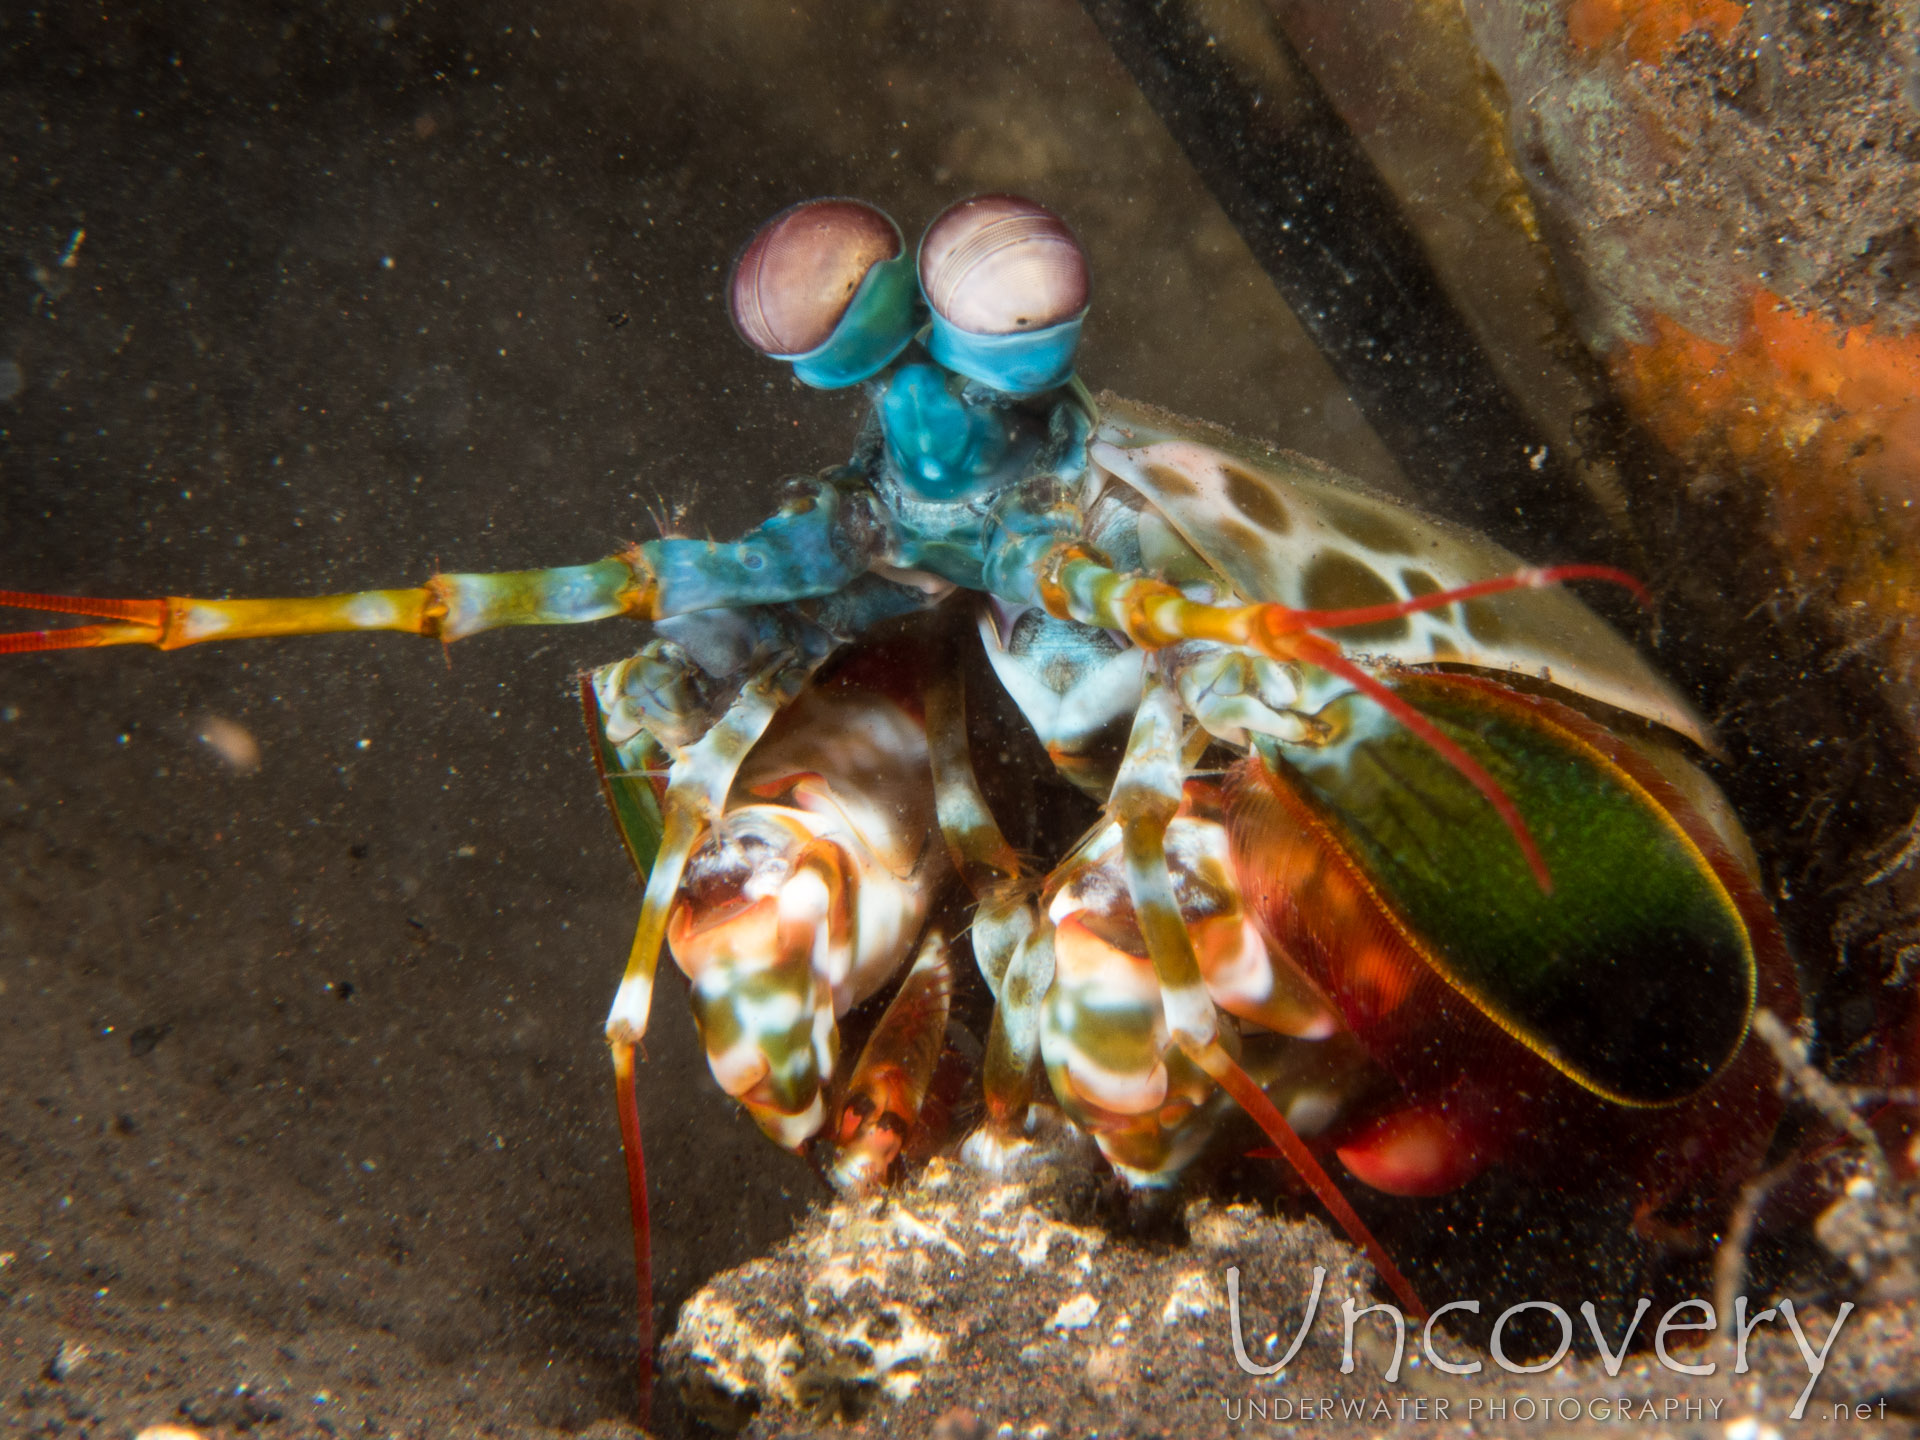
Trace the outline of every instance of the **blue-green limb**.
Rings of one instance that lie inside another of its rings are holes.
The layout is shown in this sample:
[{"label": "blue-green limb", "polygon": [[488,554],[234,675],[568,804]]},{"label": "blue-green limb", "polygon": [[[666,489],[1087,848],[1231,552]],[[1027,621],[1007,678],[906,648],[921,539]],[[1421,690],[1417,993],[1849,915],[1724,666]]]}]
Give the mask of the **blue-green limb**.
[{"label": "blue-green limb", "polygon": [[735,608],[821,599],[853,586],[875,557],[874,539],[886,530],[864,514],[872,495],[856,485],[845,491],[827,482],[803,482],[791,488],[778,512],[737,541],[723,544],[674,536],[630,546],[613,556],[587,564],[510,572],[433,574],[423,585],[304,597],[221,599],[174,597],[119,599],[0,590],[0,607],[79,616],[106,622],[0,635],[0,654],[144,643],[165,650],[215,641],[357,631],[394,631],[450,642],[502,627],[589,623],[619,617],[649,621],[711,608]]}]

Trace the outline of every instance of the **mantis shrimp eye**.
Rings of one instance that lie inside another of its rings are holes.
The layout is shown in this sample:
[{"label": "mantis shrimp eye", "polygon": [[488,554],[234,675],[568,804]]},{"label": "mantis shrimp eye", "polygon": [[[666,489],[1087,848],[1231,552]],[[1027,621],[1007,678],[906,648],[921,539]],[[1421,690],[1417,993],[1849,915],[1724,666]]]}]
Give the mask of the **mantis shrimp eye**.
[{"label": "mantis shrimp eye", "polygon": [[997,335],[1045,329],[1073,317],[1086,309],[1089,292],[1088,264],[1075,238],[1058,216],[1033,202],[1011,195],[982,195],[954,204],[932,223],[922,242],[919,260],[922,283],[931,306],[946,321],[968,332]]},{"label": "mantis shrimp eye", "polygon": [[999,389],[1028,394],[1060,384],[1071,373],[1073,352],[1089,301],[1090,283],[1086,256],[1061,218],[1033,201],[1010,195],[982,195],[951,206],[929,227],[919,249],[919,281],[935,318],[929,348],[940,364]]},{"label": "mantis shrimp eye", "polygon": [[745,341],[762,354],[791,363],[802,381],[827,390],[857,383],[882,369],[908,343],[919,320],[911,267],[895,222],[875,207],[850,199],[819,199],[796,204],[772,218],[757,231],[735,263],[728,290],[733,325]]}]

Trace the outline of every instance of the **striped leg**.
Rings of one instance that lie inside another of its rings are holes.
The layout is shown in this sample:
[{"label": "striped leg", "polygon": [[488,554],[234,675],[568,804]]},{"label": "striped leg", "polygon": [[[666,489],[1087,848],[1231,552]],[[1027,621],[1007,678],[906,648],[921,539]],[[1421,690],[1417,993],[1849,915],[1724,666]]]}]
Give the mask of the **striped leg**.
[{"label": "striped leg", "polygon": [[1159,985],[1172,1042],[1232,1097],[1264,1131],[1354,1242],[1364,1249],[1387,1287],[1417,1316],[1427,1313],[1417,1294],[1277,1108],[1221,1043],[1218,1016],[1178,904],[1165,850],[1166,832],[1180,806],[1183,787],[1183,713],[1176,693],[1155,676],[1150,679],[1113,791],[1110,810],[1121,826],[1129,892]]},{"label": "striped leg", "polygon": [[975,951],[994,991],[996,1001],[983,1058],[983,1084],[987,1123],[968,1143],[967,1157],[982,1168],[1004,1172],[1028,1146],[1036,1068],[1039,1062],[1042,1003],[1054,979],[1055,957],[1052,928],[1039,924],[1029,897],[1009,896],[1003,904],[984,900],[976,911],[974,930]]},{"label": "striped leg", "polygon": [[702,737],[675,756],[662,805],[662,837],[647,884],[628,963],[605,1025],[608,1042],[616,1049],[637,1045],[646,1033],[654,978],[671,908],[691,854],[721,812],[740,766],[780,709],[803,690],[818,662],[788,661],[749,680],[726,712]]},{"label": "striped leg", "polygon": [[957,870],[977,898],[984,898],[1020,879],[1021,862],[991,813],[973,770],[968,742],[963,674],[964,652],[973,628],[966,607],[951,604],[938,618],[938,652],[923,693],[937,815],[942,837]]},{"label": "striped leg", "polygon": [[931,669],[924,697],[938,824],[951,859],[978,901],[970,930],[976,961],[996,1001],[982,1064],[987,1123],[966,1145],[968,1160],[986,1170],[1005,1171],[1028,1146],[1029,1114],[1038,1060],[1041,1004],[1054,976],[1052,938],[1035,914],[1030,877],[1024,875],[1019,857],[1000,829],[980,789],[968,748],[962,655],[974,629],[966,607],[950,606],[941,623],[938,659]]},{"label": "striped leg", "polygon": [[909,1143],[924,1124],[923,1112],[945,1044],[953,981],[945,936],[937,930],[927,936],[915,961],[867,1042],[846,1084],[832,1131],[832,1153],[824,1168],[831,1183],[844,1195],[864,1197],[890,1181]]},{"label": "striped leg", "polygon": [[642,1421],[650,1412],[653,1371],[651,1256],[646,1172],[635,1089],[635,1050],[646,1033],[654,978],[669,911],[692,852],[720,812],[742,763],[781,707],[802,689],[817,664],[790,663],[750,679],[726,713],[699,740],[683,749],[672,764],[661,810],[663,821],[625,974],[605,1027],[616,1079],[616,1099],[628,1178],[639,1308],[639,1352],[636,1372]]}]

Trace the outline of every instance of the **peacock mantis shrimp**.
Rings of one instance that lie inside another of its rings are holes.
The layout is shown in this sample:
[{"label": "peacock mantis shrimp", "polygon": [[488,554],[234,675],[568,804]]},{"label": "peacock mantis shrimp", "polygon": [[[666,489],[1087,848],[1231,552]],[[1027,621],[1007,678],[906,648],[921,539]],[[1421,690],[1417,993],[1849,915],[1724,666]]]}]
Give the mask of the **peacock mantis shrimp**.
[{"label": "peacock mantis shrimp", "polygon": [[[817,1150],[836,1184],[865,1190],[890,1174],[932,1080],[953,985],[947,939],[926,927],[952,873],[975,897],[970,947],[996,1003],[982,1063],[986,1121],[964,1150],[979,1165],[1011,1169],[1034,1143],[1046,1090],[1132,1186],[1170,1185],[1230,1101],[1251,1116],[1413,1312],[1425,1307],[1313,1152],[1332,1152],[1359,1182],[1404,1196],[1443,1193],[1493,1164],[1582,1154],[1625,1175],[1653,1210],[1710,1189],[1758,1159],[1779,1113],[1770,1060],[1747,1036],[1755,1008],[1798,1014],[1793,971],[1736,820],[1689,754],[1713,741],[1684,698],[1566,589],[1567,582],[1636,583],[1605,566],[1529,567],[1487,538],[1382,500],[1326,467],[1085,387],[1072,364],[1090,293],[1085,259],[1063,221],[1031,200],[989,194],[946,210],[911,254],[893,220],[856,200],[807,201],[763,225],[735,264],[730,302],[742,338],[818,389],[862,389],[871,409],[850,461],[789,485],[772,515],[730,544],[662,537],[589,564],[498,574],[435,574],[425,585],[295,600],[99,599],[0,591],[0,605],[86,617],[87,624],[0,636],[8,652],[391,629],[449,643],[494,628],[627,619],[653,627],[637,654],[592,672],[581,688],[609,800],[646,892],[608,1022],[644,1295],[648,1250],[634,1071],[663,947],[687,974],[713,1075],[781,1146]],[[1104,806],[1104,820],[1066,855],[1026,864],[1002,834],[969,761],[956,647],[973,638],[1060,772]],[[849,1074],[841,1074],[839,1021],[890,986],[896,993]],[[878,664],[833,668],[884,630]]]}]

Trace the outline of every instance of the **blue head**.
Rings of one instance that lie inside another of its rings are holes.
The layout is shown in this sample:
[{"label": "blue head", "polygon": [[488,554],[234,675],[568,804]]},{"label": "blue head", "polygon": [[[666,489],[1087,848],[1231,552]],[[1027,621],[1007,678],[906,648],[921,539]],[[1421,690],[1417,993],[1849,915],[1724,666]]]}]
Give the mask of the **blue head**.
[{"label": "blue head", "polygon": [[818,388],[841,388],[881,377],[917,335],[934,364],[912,357],[878,380],[877,410],[903,484],[926,500],[955,500],[993,482],[1009,455],[1006,404],[1066,384],[1089,299],[1088,266],[1065,222],[1031,200],[986,194],[954,204],[928,228],[915,263],[905,256],[898,229],[884,212],[845,198],[809,201],[782,212],[759,230],[736,263],[730,287],[732,316],[742,337],[764,354],[791,363],[799,379]]}]

